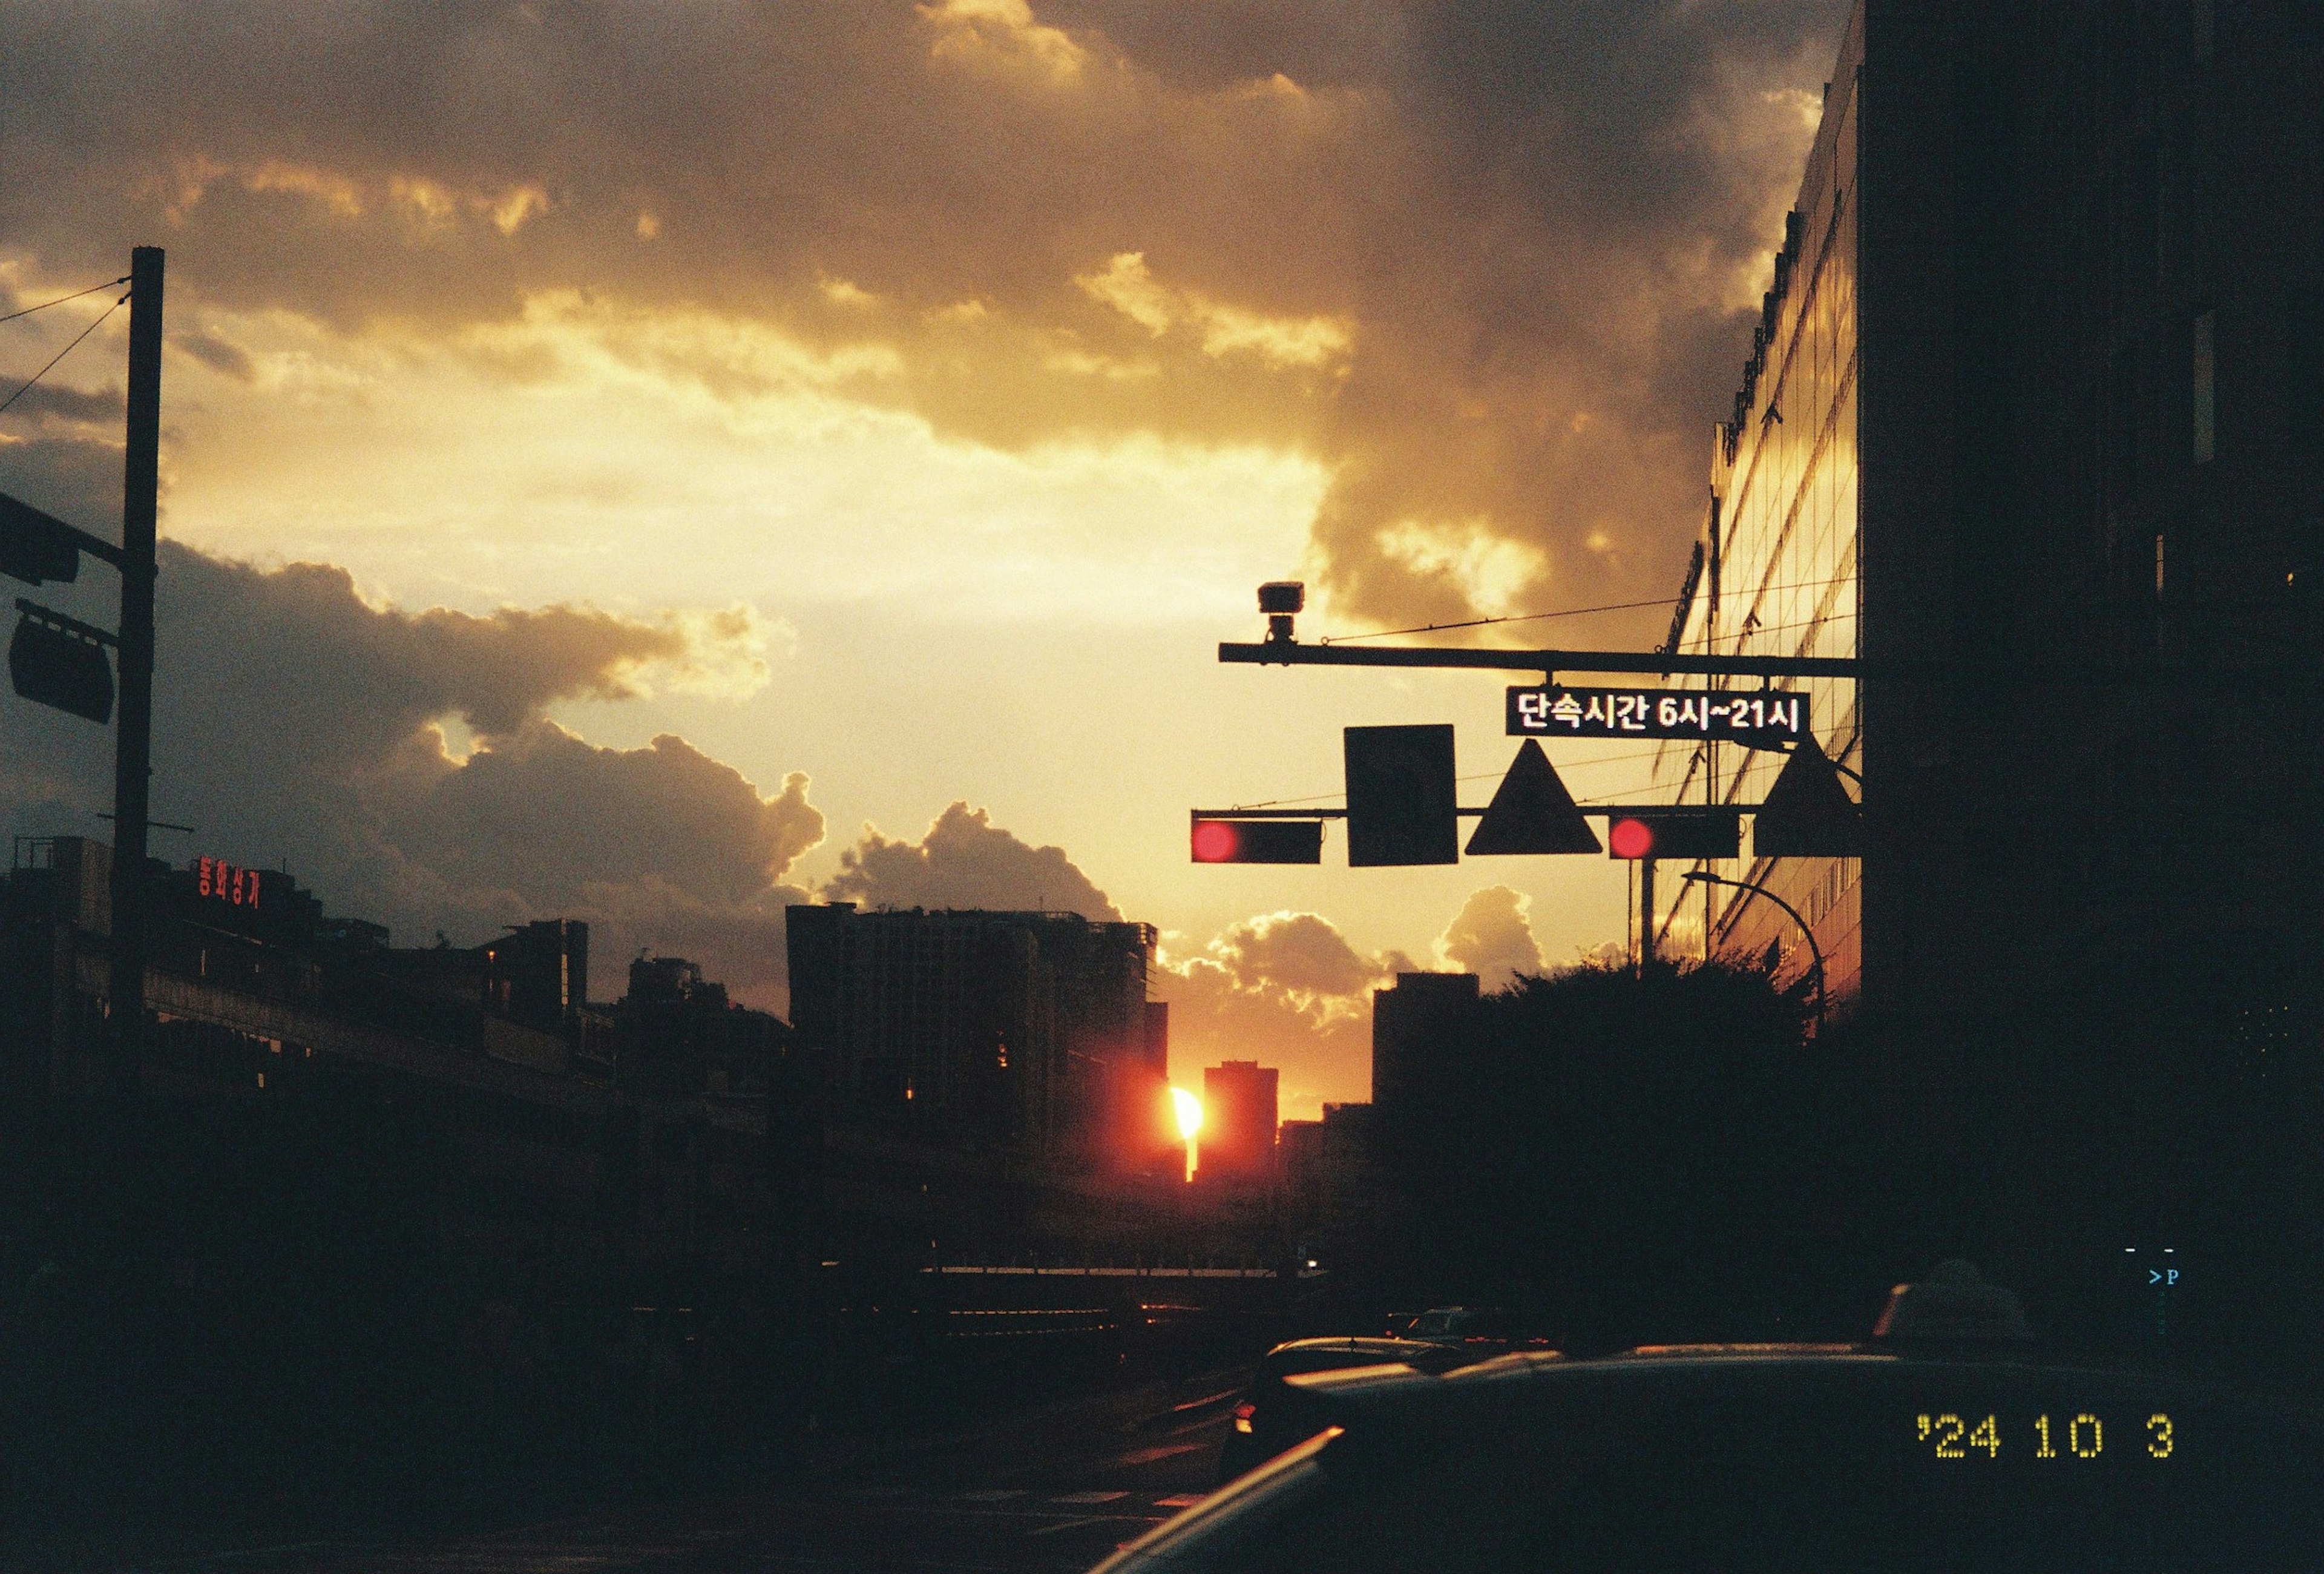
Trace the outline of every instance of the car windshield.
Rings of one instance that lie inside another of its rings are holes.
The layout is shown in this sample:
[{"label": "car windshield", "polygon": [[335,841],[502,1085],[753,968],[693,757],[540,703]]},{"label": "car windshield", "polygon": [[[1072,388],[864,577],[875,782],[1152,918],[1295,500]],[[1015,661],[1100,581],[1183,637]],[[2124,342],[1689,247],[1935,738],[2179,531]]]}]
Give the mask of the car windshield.
[{"label": "car windshield", "polygon": [[1882,1373],[1873,1380],[1794,1366],[1730,1380],[1674,1373],[1668,1380],[1580,1382],[1517,1421],[1469,1413],[1338,1439],[1317,1455],[1317,1469],[1281,1477],[1240,1527],[1228,1520],[1183,1550],[1184,1566],[1286,1574],[1370,1569],[1861,1570],[2311,1569],[2324,1563],[2319,1504],[2324,1457],[2317,1430],[2269,1410],[2202,1402],[2133,1383],[2072,1376],[1979,1382],[1955,1368]]}]

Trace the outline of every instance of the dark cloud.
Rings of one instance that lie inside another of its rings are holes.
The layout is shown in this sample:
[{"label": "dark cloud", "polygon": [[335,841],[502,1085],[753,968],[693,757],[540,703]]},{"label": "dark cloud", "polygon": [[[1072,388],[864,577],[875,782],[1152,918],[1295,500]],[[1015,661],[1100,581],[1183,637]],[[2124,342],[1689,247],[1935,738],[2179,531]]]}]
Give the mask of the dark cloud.
[{"label": "dark cloud", "polygon": [[694,659],[685,631],[671,624],[648,624],[586,606],[505,608],[483,617],[437,607],[414,614],[365,603],[345,569],[306,562],[264,571],[164,542],[158,597],[165,628],[179,637],[161,642],[156,691],[170,695],[194,728],[206,732],[259,718],[328,769],[369,771],[390,760],[423,723],[451,717],[487,737],[514,734],[552,700],[576,698],[620,699],[635,693],[645,668]]},{"label": "dark cloud", "polygon": [[732,905],[755,899],[824,835],[824,816],[807,801],[807,777],[793,772],[770,800],[733,768],[703,755],[679,736],[662,735],[644,748],[623,750],[595,746],[549,722],[538,720],[438,773],[431,790],[409,801],[391,829],[400,845],[432,848],[434,866],[472,886],[504,884],[531,903],[566,908],[580,905],[590,885],[622,886],[650,881],[704,903]]},{"label": "dark cloud", "polygon": [[1032,910],[1076,912],[1096,921],[1119,921],[1122,915],[1056,846],[1035,847],[990,822],[989,811],[956,801],[943,812],[918,843],[889,838],[867,824],[856,846],[843,852],[841,871],[824,888],[825,900],[853,902],[867,907]]},{"label": "dark cloud", "polygon": [[196,332],[174,335],[170,338],[170,346],[209,367],[239,382],[249,383],[255,380],[256,368],[248,352],[213,329],[205,329]]},{"label": "dark cloud", "polygon": [[[1706,440],[1747,345],[1757,259],[1773,243],[1808,134],[1795,95],[1821,79],[1842,0],[1323,0],[783,1],[755,6],[383,1],[325,8],[244,0],[153,11],[4,0],[0,88],[12,106],[0,235],[57,279],[114,266],[134,238],[163,238],[189,310],[288,309],[354,331],[386,318],[437,327],[511,316],[531,292],[576,289],[600,303],[686,304],[771,321],[811,346],[889,345],[899,369],[850,390],[920,412],[946,431],[1007,446],[1131,431],[1293,446],[1331,467],[1333,482],[1315,526],[1318,572],[1343,610],[1389,619],[1467,612],[1482,580],[1530,603],[1665,593],[1700,500]],[[1150,285],[1139,299],[1090,286],[1134,255]]]},{"label": "dark cloud", "polygon": [[35,383],[16,394],[9,413],[22,417],[45,418],[69,424],[119,423],[124,420],[124,398],[119,388],[93,391],[82,390],[61,384]]},{"label": "dark cloud", "polygon": [[92,533],[118,541],[124,464],[121,448],[59,430],[45,421],[31,434],[0,438],[0,490]]},{"label": "dark cloud", "polygon": [[[648,678],[752,663],[748,628],[730,617],[650,623],[581,606],[502,610],[487,616],[370,605],[342,569],[308,563],[263,570],[164,542],[158,589],[155,815],[199,828],[191,843],[159,835],[155,850],[180,861],[197,849],[261,866],[285,863],[335,911],[386,921],[407,944],[441,930],[470,941],[532,917],[578,916],[599,925],[598,952],[613,965],[597,982],[619,993],[619,962],[639,948],[693,955],[750,997],[781,1005],[780,908],[804,893],[780,883],[798,855],[821,838],[824,821],[796,773],[772,796],[673,735],[632,750],[595,747],[543,718],[557,700],[637,694]],[[109,733],[20,702],[0,731],[0,794],[15,831],[105,834],[91,812],[109,803]],[[469,747],[448,749],[444,729],[466,730]]]}]

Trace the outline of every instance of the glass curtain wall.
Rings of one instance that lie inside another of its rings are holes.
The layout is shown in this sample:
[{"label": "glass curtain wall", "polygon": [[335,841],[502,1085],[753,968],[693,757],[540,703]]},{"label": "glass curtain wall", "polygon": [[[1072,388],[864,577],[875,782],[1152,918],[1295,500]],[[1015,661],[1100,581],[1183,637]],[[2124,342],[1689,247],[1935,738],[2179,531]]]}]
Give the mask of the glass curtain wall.
[{"label": "glass curtain wall", "polygon": [[[1716,429],[1704,533],[1705,573],[1677,634],[1679,650],[1730,654],[1854,657],[1861,607],[1858,564],[1858,523],[1856,156],[1861,8],[1849,26],[1797,203],[1791,214],[1731,419]],[[1713,956],[1738,964],[1774,961],[1780,983],[1803,977],[1812,954],[1794,920],[1756,893],[1672,879],[1665,874],[1653,916],[1662,956]],[[1854,998],[1860,973],[1858,859],[1756,859],[1746,841],[1743,859],[1692,866],[1774,892],[1812,926],[1836,1008]],[[1728,743],[1665,743],[1655,764],[1657,801],[1748,804],[1762,801],[1784,758]],[[1809,694],[1812,729],[1845,775],[1858,766],[1859,725],[1852,681],[1779,681],[1771,686]],[[1756,689],[1757,680],[1710,679],[1712,689]]]}]

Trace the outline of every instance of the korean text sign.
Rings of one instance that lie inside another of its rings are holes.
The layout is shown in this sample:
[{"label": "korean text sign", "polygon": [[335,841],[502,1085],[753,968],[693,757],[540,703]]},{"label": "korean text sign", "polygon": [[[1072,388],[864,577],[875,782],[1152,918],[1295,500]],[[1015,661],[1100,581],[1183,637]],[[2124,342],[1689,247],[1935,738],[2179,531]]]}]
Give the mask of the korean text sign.
[{"label": "korean text sign", "polygon": [[1507,690],[1507,732],[1509,736],[1592,738],[1716,739],[1765,748],[1786,748],[1809,735],[1809,702],[1804,693],[1770,690],[1688,690],[1513,687]]}]

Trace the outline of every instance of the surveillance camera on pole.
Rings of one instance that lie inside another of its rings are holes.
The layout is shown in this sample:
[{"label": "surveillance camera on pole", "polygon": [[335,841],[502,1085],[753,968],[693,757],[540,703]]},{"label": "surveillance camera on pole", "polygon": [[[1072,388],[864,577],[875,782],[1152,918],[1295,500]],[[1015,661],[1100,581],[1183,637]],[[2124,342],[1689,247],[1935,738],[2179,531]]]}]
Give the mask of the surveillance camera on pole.
[{"label": "surveillance camera on pole", "polygon": [[1284,644],[1294,641],[1294,617],[1304,609],[1305,594],[1303,582],[1276,581],[1263,584],[1258,591],[1259,608],[1268,619],[1268,639],[1270,643]]}]

